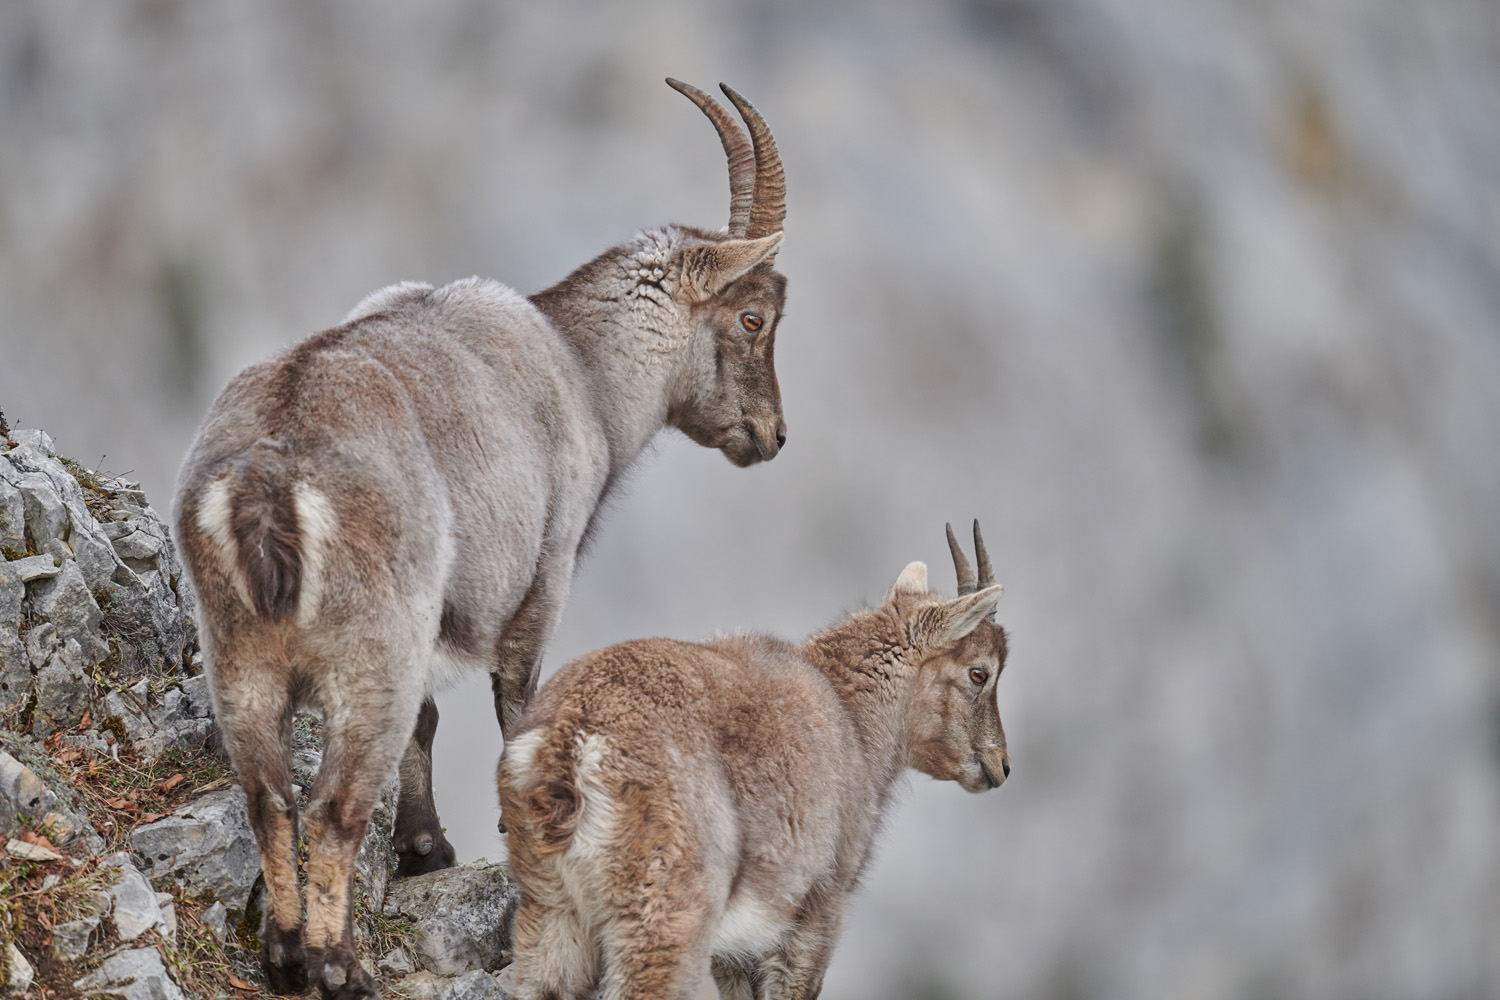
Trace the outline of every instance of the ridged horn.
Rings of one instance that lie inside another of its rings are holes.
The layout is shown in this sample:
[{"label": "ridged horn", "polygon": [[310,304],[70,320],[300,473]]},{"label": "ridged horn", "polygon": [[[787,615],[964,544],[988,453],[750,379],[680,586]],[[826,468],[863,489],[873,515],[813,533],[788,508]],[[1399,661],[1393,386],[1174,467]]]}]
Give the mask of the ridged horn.
[{"label": "ridged horn", "polygon": [[755,160],[755,186],[748,228],[745,234],[747,238],[758,238],[782,231],[786,213],[784,172],[775,142],[765,121],[751,103],[726,84],[720,83],[721,89],[738,110],[748,127],[753,144]]},{"label": "ridged horn", "polygon": [[973,531],[978,567],[978,577],[977,588],[983,588],[995,585],[995,580],[991,562],[983,541],[978,520],[976,518],[973,525]]},{"label": "ridged horn", "polygon": [[957,595],[962,596],[973,593],[977,590],[976,579],[974,571],[956,538],[950,523],[945,525],[948,543],[953,557],[958,583]]},{"label": "ridged horn", "polygon": [[701,90],[672,78],[666,78],[666,83],[692,101],[712,122],[720,138],[728,161],[731,199],[728,232],[733,237],[744,237],[750,223],[755,192],[756,172],[756,152],[741,126],[721,104]]}]

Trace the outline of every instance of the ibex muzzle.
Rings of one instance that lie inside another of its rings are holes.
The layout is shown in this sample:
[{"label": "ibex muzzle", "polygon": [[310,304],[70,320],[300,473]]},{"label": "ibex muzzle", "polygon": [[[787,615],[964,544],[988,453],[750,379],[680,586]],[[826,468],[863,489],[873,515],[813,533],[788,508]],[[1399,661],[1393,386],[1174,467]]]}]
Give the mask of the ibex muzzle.
[{"label": "ibex muzzle", "polygon": [[[472,278],[439,288],[409,282],[375,292],[335,326],[236,376],[211,407],[183,464],[176,501],[176,528],[200,602],[200,622],[217,713],[255,828],[269,893],[262,959],[273,991],[299,990],[310,976],[330,998],[373,997],[374,985],[354,957],[349,894],[352,862],[379,790],[399,764],[402,781],[395,832],[402,875],[443,867],[455,860],[432,803],[430,749],[438,718],[431,692],[466,669],[490,671],[501,728],[509,735],[536,685],[538,664],[568,594],[577,554],[603,500],[654,434],[671,425],[743,466],[775,457],[786,437],[773,351],[787,283],[773,267],[785,212],[785,186],[775,144],[758,112],[725,87],[749,127],[749,137],[720,104],[674,81],[713,121],[729,158],[732,208],[725,231],[668,226],[643,232],[528,299],[495,282]],[[304,705],[322,710],[326,753],[303,818],[310,849],[304,922],[293,843],[299,821],[287,765],[292,715]]]}]

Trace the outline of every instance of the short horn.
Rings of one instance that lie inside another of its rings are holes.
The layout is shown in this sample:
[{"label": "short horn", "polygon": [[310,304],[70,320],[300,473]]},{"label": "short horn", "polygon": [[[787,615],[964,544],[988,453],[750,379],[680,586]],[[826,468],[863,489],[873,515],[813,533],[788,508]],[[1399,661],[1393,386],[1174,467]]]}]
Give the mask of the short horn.
[{"label": "short horn", "polygon": [[758,238],[782,231],[786,213],[784,172],[775,142],[765,121],[751,103],[730,87],[721,82],[720,88],[736,107],[748,126],[754,148],[755,164],[755,185],[749,225],[745,235],[749,238]]},{"label": "short horn", "polygon": [[743,237],[750,222],[754,195],[756,171],[756,153],[741,126],[725,108],[712,97],[696,88],[672,78],[667,78],[666,83],[690,99],[710,119],[719,135],[728,161],[731,199],[728,232],[732,237]]},{"label": "short horn", "polygon": [[945,524],[948,542],[955,566],[958,584],[957,595],[962,596],[973,593],[977,590],[974,571],[955,536],[951,524]]},{"label": "short horn", "polygon": [[973,530],[978,568],[978,588],[983,588],[995,585],[995,580],[992,565],[983,541],[978,520],[974,519]]}]

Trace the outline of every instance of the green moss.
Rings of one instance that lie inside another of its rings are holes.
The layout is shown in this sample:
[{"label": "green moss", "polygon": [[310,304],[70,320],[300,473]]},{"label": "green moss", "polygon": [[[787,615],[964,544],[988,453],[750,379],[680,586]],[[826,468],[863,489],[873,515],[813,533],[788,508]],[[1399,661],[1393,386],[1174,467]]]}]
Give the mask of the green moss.
[{"label": "green moss", "polygon": [[101,733],[108,733],[113,735],[117,741],[123,743],[127,741],[127,732],[120,716],[108,716],[99,723],[98,728]]}]

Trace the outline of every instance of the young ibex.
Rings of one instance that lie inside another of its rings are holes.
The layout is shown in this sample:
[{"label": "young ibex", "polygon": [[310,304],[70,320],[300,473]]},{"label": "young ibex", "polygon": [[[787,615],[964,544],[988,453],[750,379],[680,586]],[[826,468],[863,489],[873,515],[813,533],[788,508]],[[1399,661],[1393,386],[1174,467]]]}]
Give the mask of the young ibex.
[{"label": "young ibex", "polygon": [[[670,425],[743,467],[776,456],[786,437],[773,354],[786,280],[772,268],[786,212],[783,173],[772,136],[753,106],[725,86],[749,128],[749,138],[723,106],[694,88],[668,80],[712,119],[729,160],[730,222],[722,233],[675,225],[646,231],[528,299],[494,282],[472,278],[439,288],[407,282],[373,293],[339,325],[239,374],[215,401],[183,463],[176,502],[176,527],[196,589],[215,705],[230,755],[246,794],[269,893],[262,960],[273,991],[299,990],[309,973],[327,996],[362,998],[375,990],[352,953],[351,866],[379,790],[400,762],[402,779],[396,833],[404,874],[453,862],[430,798],[430,746],[438,715],[429,694],[463,668],[490,671],[502,730],[509,736],[535,686],[540,657],[564,604],[580,545],[593,528],[602,501],[653,435]],[[292,713],[305,704],[322,710],[326,752],[303,819],[310,850],[305,928],[298,891],[295,846],[298,824],[288,767]]]},{"label": "young ibex", "polygon": [[1000,596],[975,522],[978,579],[948,529],[959,581],[957,600],[929,593],[925,565],[909,564],[879,607],[860,611],[798,645],[763,637],[740,636],[699,644],[656,639],[626,643],[586,655],[565,666],[539,693],[500,760],[498,782],[512,865],[523,891],[514,926],[517,1000],[564,1000],[597,994],[602,1000],[690,998],[706,966],[726,999],[817,997],[846,907],[866,865],[896,780],[908,766],[976,793],[1001,785],[1011,770],[995,694],[1007,651],[1005,631],[991,619]]}]

